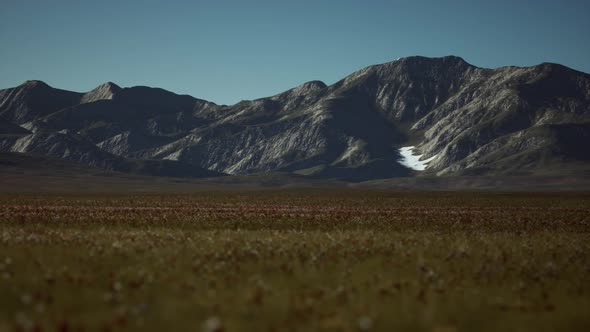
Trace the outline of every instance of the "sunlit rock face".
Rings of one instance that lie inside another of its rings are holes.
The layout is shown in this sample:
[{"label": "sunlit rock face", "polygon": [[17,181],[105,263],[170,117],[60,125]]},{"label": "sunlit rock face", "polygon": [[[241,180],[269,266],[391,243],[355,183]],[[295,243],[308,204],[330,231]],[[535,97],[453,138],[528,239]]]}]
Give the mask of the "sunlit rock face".
[{"label": "sunlit rock face", "polygon": [[118,167],[109,160],[162,161],[162,165],[180,164],[217,173],[242,174],[285,172],[317,177],[358,181],[402,176],[534,173],[588,165],[590,150],[585,146],[590,134],[590,76],[556,64],[543,64],[531,67],[477,68],[457,56],[438,58],[410,57],[362,69],[329,86],[320,81],[311,81],[276,95],[226,106],[156,88],[142,87],[122,88],[111,82],[103,84],[85,94],[56,89],[40,81],[28,81],[17,87],[0,91],[0,150],[56,156],[102,167]]}]

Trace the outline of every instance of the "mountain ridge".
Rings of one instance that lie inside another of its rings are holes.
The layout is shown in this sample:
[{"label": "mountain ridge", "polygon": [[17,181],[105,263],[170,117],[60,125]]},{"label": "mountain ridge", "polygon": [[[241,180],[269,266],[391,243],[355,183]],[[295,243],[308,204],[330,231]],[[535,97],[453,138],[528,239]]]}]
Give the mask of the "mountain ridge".
[{"label": "mountain ridge", "polygon": [[[78,149],[68,136],[76,135],[95,149],[124,159],[165,160],[183,163],[219,174],[252,174],[279,171],[319,178],[352,181],[363,181],[405,176],[444,176],[472,173],[505,175],[517,169],[526,174],[533,174],[571,163],[587,169],[590,152],[585,152],[590,130],[590,75],[558,64],[544,63],[529,67],[501,67],[493,69],[477,67],[456,56],[433,58],[414,56],[363,68],[330,85],[317,81],[308,81],[276,95],[239,102],[233,105],[220,105],[187,95],[179,95],[159,88],[139,87],[122,88],[111,81],[85,93],[54,89],[39,81],[28,81],[20,86],[0,91],[0,117],[14,133],[4,132],[0,134],[35,135],[54,133],[65,135],[59,149],[53,145],[37,143],[36,153],[73,159],[72,155],[64,152]],[[415,144],[415,152],[432,159],[425,171],[419,172],[401,165],[399,148]],[[15,138],[4,137],[0,142],[0,151],[20,152]]]}]

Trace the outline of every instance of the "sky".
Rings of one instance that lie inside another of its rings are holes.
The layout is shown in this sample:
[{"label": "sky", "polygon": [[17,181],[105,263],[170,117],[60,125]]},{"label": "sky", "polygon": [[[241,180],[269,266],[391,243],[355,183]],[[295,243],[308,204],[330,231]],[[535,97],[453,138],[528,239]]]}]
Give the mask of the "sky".
[{"label": "sky", "polygon": [[154,86],[222,104],[232,104],[244,99],[252,99],[273,95],[310,80],[321,80],[330,85],[362,67],[412,55],[433,56],[457,55],[474,65],[490,68],[509,65],[528,66],[546,62],[556,62],[584,72],[590,73],[590,1],[554,0],[467,1],[462,0],[406,1],[321,1],[244,1],[164,1],[6,0],[0,0],[0,89],[16,86],[30,79],[42,80],[55,87],[76,91],[87,91],[104,82],[112,81],[123,87],[139,85]]}]

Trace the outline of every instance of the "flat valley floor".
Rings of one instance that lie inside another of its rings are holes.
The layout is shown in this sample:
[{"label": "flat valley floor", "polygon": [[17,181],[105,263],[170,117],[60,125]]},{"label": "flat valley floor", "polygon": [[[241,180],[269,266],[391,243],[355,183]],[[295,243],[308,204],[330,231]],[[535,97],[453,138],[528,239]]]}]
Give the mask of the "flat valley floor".
[{"label": "flat valley floor", "polygon": [[494,193],[387,191],[352,189],[295,189],[287,190],[251,190],[181,194],[0,194],[0,331],[110,331],[125,330],[158,331],[368,331],[590,331],[590,193]]}]

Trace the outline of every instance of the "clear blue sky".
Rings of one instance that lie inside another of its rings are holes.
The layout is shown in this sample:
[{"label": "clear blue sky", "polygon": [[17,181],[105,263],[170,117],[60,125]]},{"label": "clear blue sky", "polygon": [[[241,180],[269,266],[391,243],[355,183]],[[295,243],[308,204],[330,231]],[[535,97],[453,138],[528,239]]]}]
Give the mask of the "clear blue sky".
[{"label": "clear blue sky", "polygon": [[15,86],[28,79],[40,79],[56,87],[78,91],[86,91],[103,82],[112,81],[122,86],[144,85],[155,86],[224,104],[272,95],[309,80],[319,79],[329,84],[364,66],[390,61],[402,56],[419,55],[431,56],[458,55],[477,66],[532,65],[544,62],[555,62],[590,73],[590,1],[555,0],[467,1],[360,1],[303,1],[168,1],[0,0],[0,88]]}]

